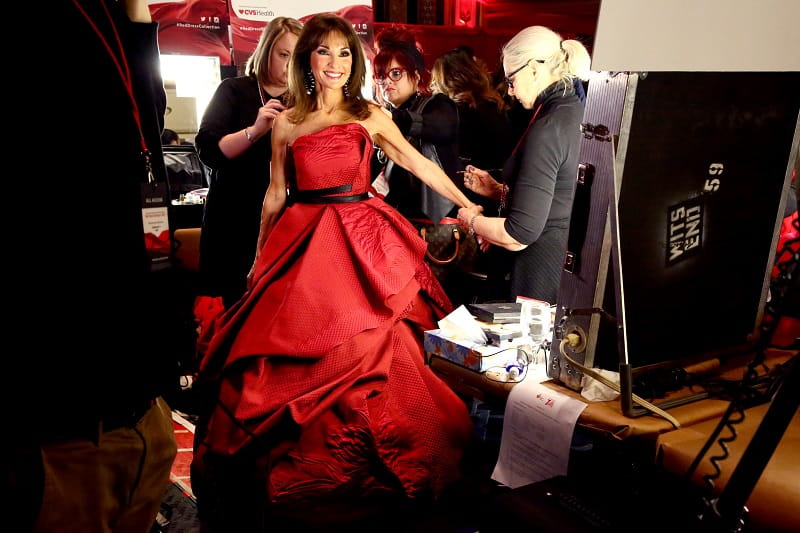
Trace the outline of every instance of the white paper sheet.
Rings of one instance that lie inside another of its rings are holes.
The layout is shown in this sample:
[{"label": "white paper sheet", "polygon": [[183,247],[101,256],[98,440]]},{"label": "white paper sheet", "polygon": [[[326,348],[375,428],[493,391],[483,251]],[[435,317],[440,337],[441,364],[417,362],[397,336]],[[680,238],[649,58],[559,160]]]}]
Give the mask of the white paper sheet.
[{"label": "white paper sheet", "polygon": [[506,405],[498,461],[491,478],[513,489],[521,486],[566,474],[572,436],[578,417],[587,404],[551,389],[532,379],[525,379],[511,390]]}]

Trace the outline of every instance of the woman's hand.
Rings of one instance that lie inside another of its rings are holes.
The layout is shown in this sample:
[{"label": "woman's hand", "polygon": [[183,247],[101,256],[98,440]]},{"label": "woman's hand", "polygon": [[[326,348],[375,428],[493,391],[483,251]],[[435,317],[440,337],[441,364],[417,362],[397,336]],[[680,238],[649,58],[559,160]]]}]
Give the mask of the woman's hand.
[{"label": "woman's hand", "polygon": [[256,273],[258,269],[259,259],[259,254],[257,253],[252,265],[247,275],[246,280],[246,287],[248,291],[253,289],[254,285],[257,281],[256,277]]},{"label": "woman's hand", "polygon": [[472,235],[474,232],[474,228],[471,223],[474,219],[474,217],[481,214],[483,209],[480,205],[473,204],[466,207],[459,208],[457,217],[460,227]]},{"label": "woman's hand", "polygon": [[151,15],[149,10],[148,3],[144,0],[123,0],[122,2],[130,19],[132,22],[151,23],[152,21]]},{"label": "woman's hand", "polygon": [[488,250],[491,245],[491,243],[490,242],[479,235],[475,235],[480,251],[485,252]]},{"label": "woman's hand", "polygon": [[478,234],[475,229],[475,221],[478,217],[478,216],[483,214],[483,206],[473,204],[458,210],[458,225],[462,227],[467,232],[478,240],[478,247],[484,252],[489,249],[492,243],[491,243],[479,235]]},{"label": "woman's hand", "polygon": [[224,136],[218,141],[219,149],[227,159],[235,159],[243,154],[258,140],[265,135],[273,128],[276,118],[285,108],[279,99],[270,99],[267,103],[259,108],[256,118],[253,124],[242,129],[239,129]]},{"label": "woman's hand", "polygon": [[250,269],[247,275],[246,280],[246,287],[248,291],[252,289],[253,287],[253,279],[257,262],[258,261],[258,257],[256,257],[256,259]]},{"label": "woman's hand", "polygon": [[464,186],[468,189],[483,196],[489,197],[493,197],[494,193],[499,185],[497,181],[486,171],[470,165],[465,168],[464,175]]},{"label": "woman's hand", "polygon": [[489,241],[477,234],[474,226],[474,222],[479,215],[482,215],[483,207],[475,204],[469,206],[460,208],[458,212],[458,221],[460,226],[477,240],[480,250],[485,252],[491,244]]},{"label": "woman's hand", "polygon": [[268,132],[271,129],[275,119],[282,111],[286,109],[281,100],[273,98],[266,102],[266,104],[259,108],[257,116],[253,126],[251,126],[251,134],[257,138],[262,136]]}]

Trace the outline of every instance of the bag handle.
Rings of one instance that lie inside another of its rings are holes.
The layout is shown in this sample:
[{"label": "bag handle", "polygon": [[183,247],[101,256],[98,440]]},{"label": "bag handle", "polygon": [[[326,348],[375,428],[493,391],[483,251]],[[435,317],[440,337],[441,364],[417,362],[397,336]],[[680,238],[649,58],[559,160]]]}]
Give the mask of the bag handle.
[{"label": "bag handle", "polygon": [[[429,248],[426,248],[426,257],[435,263],[441,265],[445,265],[453,262],[458,256],[460,248],[460,234],[458,226],[454,226],[452,229],[455,242],[454,252],[451,256],[445,259],[440,259],[433,256],[430,252]],[[425,241],[426,239],[426,228],[422,227],[420,230],[420,234]]]}]

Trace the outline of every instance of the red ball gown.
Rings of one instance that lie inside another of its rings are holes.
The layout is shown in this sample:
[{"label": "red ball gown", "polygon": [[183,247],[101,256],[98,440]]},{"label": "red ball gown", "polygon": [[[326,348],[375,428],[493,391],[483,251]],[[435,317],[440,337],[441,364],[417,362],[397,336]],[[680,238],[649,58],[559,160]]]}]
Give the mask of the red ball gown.
[{"label": "red ball gown", "polygon": [[219,397],[209,419],[205,444],[195,448],[195,463],[206,455],[233,456],[246,448],[262,450],[266,459],[261,465],[270,503],[309,501],[329,494],[363,496],[394,490],[411,498],[436,494],[459,477],[462,454],[475,435],[465,404],[423,363],[422,331],[436,328],[436,322],[453,307],[424,261],[425,244],[411,224],[382,200],[368,196],[372,142],[368,132],[358,122],[328,127],[295,140],[289,155],[296,174],[287,206],[258,257],[252,288],[223,317],[201,366],[201,376],[214,377],[219,385]]}]

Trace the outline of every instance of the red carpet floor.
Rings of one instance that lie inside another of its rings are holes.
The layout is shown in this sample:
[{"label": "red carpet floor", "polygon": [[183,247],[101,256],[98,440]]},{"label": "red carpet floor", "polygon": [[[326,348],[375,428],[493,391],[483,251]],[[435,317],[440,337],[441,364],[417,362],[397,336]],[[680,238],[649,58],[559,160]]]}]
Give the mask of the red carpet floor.
[{"label": "red carpet floor", "polygon": [[176,458],[173,464],[170,476],[171,481],[180,488],[189,497],[194,498],[191,488],[190,473],[190,467],[193,451],[194,425],[173,411],[173,422],[178,449]]},{"label": "red carpet floor", "polygon": [[170,473],[170,482],[166,488],[159,512],[154,524],[149,533],[200,533],[201,527],[197,515],[197,503],[191,488],[190,475],[190,467],[192,456],[194,432],[194,426],[179,414],[173,411],[173,426],[177,443],[178,451]]}]

